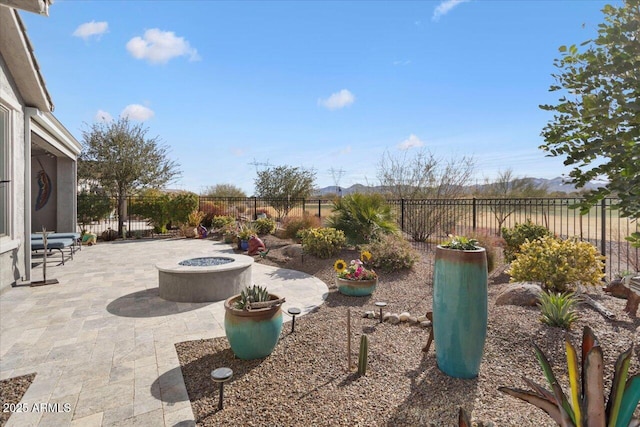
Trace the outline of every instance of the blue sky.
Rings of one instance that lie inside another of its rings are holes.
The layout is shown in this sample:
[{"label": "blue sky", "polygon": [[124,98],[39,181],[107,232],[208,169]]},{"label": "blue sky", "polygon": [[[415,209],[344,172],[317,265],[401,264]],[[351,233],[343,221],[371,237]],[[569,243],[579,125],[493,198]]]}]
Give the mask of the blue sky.
[{"label": "blue sky", "polygon": [[268,164],[315,168],[318,188],[335,184],[333,175],[341,175],[338,184],[344,187],[357,183],[376,184],[376,166],[384,152],[427,149],[443,160],[468,154],[476,159],[476,181],[494,178],[499,170],[513,169],[515,175],[553,178],[569,172],[560,159],[547,158],[538,147],[543,141],[539,133],[552,115],[538,108],[539,104],[556,102],[558,94],[548,92],[560,45],[578,44],[595,36],[603,17],[601,9],[608,2],[593,0],[554,1],[493,0],[405,1],[165,1],[56,0],[47,17],[21,13],[53,101],[56,116],[76,138],[95,121],[126,115],[141,122],[170,149],[170,157],[179,163],[183,176],[170,187],[198,192],[208,186],[229,182],[253,194],[256,169]]}]

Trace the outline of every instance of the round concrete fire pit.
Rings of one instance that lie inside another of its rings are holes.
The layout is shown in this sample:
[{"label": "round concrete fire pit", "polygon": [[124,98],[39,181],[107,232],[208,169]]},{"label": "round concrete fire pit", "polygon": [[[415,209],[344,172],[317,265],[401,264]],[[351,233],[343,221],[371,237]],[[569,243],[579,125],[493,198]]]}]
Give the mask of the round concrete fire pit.
[{"label": "round concrete fire pit", "polygon": [[248,256],[223,253],[218,255],[175,260],[157,263],[156,267],[159,271],[159,296],[166,300],[178,302],[196,302],[194,303],[221,301],[239,293],[243,289],[252,284],[252,272],[251,267],[254,260]]}]

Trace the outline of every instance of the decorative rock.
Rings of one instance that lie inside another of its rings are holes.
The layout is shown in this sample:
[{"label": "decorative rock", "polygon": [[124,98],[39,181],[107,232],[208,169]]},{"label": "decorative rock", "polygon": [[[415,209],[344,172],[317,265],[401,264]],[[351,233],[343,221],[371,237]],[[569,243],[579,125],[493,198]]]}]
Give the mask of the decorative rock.
[{"label": "decorative rock", "polygon": [[372,319],[376,317],[375,312],[370,310],[364,312],[363,317],[366,318]]},{"label": "decorative rock", "polygon": [[383,321],[385,321],[389,320],[389,319],[391,315],[391,313],[389,312],[385,312],[387,313],[384,313],[383,317]]},{"label": "decorative rock", "polygon": [[408,320],[411,324],[414,324],[418,322],[417,319],[418,318],[414,316],[410,316]]},{"label": "decorative rock", "polygon": [[499,295],[496,300],[496,305],[536,306],[541,290],[539,285],[532,283],[522,282],[512,284]]},{"label": "decorative rock", "polygon": [[287,246],[283,249],[283,254],[289,257],[293,258],[302,256],[303,252],[302,245],[300,244],[295,244]]},{"label": "decorative rock", "polygon": [[428,320],[427,316],[426,315],[422,315],[417,317],[417,321],[421,323],[422,322],[424,322]]},{"label": "decorative rock", "polygon": [[389,319],[388,319],[391,324],[396,324],[400,323],[400,318],[398,314],[396,313],[394,313],[389,316]]},{"label": "decorative rock", "polygon": [[399,314],[399,319],[401,322],[405,322],[409,320],[410,314],[409,312],[403,312]]},{"label": "decorative rock", "polygon": [[420,321],[420,326],[423,327],[431,327],[432,322],[430,321],[422,321],[421,323]]}]

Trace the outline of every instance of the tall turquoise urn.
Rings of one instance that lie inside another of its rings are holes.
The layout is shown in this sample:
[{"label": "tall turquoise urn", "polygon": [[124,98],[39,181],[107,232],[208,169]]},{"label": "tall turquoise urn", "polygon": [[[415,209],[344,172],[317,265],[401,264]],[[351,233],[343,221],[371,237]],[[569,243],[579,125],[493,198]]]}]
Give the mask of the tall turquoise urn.
[{"label": "tall turquoise urn", "polygon": [[[237,295],[226,300],[224,304],[225,310],[225,318],[224,323],[226,336],[233,352],[240,359],[249,360],[263,358],[271,354],[278,342],[282,329],[283,323],[281,305],[276,305],[272,307],[248,310],[235,308],[234,303],[241,297]],[[271,294],[269,299],[274,300],[280,299],[275,295]]]},{"label": "tall turquoise urn", "polygon": [[453,378],[475,378],[479,372],[487,332],[488,278],[486,250],[482,248],[471,250],[450,249],[439,245],[436,250],[433,286],[433,327],[437,365],[441,371]]}]

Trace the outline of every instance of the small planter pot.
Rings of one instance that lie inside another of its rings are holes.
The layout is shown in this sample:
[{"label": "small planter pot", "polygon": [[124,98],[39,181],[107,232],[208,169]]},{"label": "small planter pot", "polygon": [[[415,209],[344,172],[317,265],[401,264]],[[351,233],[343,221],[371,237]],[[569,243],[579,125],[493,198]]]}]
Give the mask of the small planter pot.
[{"label": "small planter pot", "polygon": [[336,278],[336,283],[339,292],[345,295],[352,296],[366,296],[371,295],[375,290],[379,279],[365,280],[349,280],[340,278]]},{"label": "small planter pot", "polygon": [[436,250],[433,286],[433,326],[437,366],[447,375],[458,378],[473,378],[478,375],[487,331],[488,279],[486,252],[484,248],[477,250],[454,250],[438,246]]},{"label": "small planter pot", "polygon": [[[282,313],[280,305],[268,308],[251,310],[240,310],[233,308],[233,303],[241,297],[236,295],[224,301],[225,311],[225,334],[236,357],[246,360],[263,358],[271,354],[279,339],[282,328]],[[279,299],[276,295],[270,294],[272,300]]]},{"label": "small planter pot", "polygon": [[249,241],[247,240],[240,240],[240,249],[244,251],[247,251],[249,247]]}]

